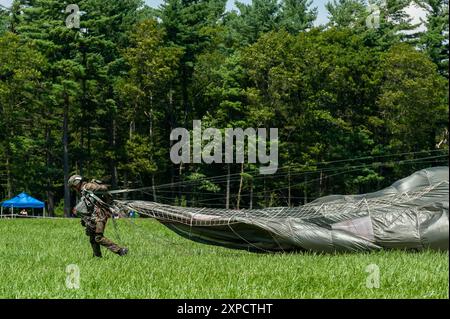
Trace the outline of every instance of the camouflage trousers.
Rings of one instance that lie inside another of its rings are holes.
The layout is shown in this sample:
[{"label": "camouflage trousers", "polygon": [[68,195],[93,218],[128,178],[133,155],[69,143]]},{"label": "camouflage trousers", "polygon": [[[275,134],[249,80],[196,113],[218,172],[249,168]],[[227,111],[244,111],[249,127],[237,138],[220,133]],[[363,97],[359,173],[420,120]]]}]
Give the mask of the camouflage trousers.
[{"label": "camouflage trousers", "polygon": [[94,256],[97,257],[102,257],[101,246],[103,246],[114,253],[118,254],[121,249],[121,247],[116,244],[109,239],[104,236],[104,231],[107,223],[107,219],[88,218],[83,220],[86,228],[86,234],[90,239],[90,243],[92,247]]}]

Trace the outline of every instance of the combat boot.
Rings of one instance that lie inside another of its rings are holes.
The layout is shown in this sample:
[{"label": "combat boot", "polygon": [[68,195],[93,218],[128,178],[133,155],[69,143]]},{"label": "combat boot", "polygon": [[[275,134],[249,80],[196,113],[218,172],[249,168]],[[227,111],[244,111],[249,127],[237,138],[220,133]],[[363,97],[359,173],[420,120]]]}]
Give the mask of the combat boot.
[{"label": "combat boot", "polygon": [[128,248],[122,248],[118,251],[118,255],[123,256],[125,256],[128,252]]}]

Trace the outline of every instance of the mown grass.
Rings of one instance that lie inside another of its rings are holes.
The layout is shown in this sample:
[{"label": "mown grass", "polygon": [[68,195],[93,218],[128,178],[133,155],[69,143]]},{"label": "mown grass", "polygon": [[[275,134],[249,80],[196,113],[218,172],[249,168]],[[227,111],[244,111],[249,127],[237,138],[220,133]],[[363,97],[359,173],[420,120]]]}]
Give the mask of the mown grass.
[{"label": "mown grass", "polygon": [[[0,298],[448,298],[449,269],[448,254],[429,251],[417,253],[397,251],[386,251],[367,254],[328,254],[322,255],[310,253],[280,254],[258,254],[198,244],[178,236],[153,220],[137,220],[135,225],[126,220],[118,221],[121,243],[130,248],[130,254],[122,258],[104,250],[104,259],[93,259],[89,242],[77,220],[26,220],[22,219],[8,220],[0,220]],[[70,289],[66,288],[66,267],[70,264],[76,264],[80,270],[80,289]],[[367,275],[366,267],[371,264],[378,265],[380,273],[380,288],[366,288]],[[106,235],[115,241],[117,236],[110,220]]]}]

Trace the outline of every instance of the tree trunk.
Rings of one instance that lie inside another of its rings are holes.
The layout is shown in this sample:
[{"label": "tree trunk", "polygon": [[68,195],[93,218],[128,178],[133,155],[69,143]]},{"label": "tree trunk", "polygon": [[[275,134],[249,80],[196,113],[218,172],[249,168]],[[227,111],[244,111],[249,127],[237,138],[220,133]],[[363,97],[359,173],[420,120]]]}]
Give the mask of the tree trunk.
[{"label": "tree trunk", "polygon": [[[168,113],[170,132],[172,132],[172,131],[176,125],[174,117],[173,97],[172,88],[172,84],[170,84],[168,96],[169,100],[169,113]],[[175,201],[175,188],[173,184],[175,181],[175,166],[172,162],[170,169],[171,173],[171,196]],[[169,153],[175,143],[175,141],[170,140],[169,143]]]},{"label": "tree trunk", "polygon": [[171,198],[174,199],[175,199],[175,189],[174,185],[175,179],[175,168],[173,162],[171,166],[170,164],[171,181]]},{"label": "tree trunk", "polygon": [[251,180],[250,191],[250,209],[253,209],[253,180]]},{"label": "tree trunk", "polygon": [[[128,175],[126,171],[124,173],[124,188],[128,188]],[[128,198],[128,192],[124,192],[123,195],[123,200],[127,200]]]},{"label": "tree trunk", "polygon": [[[118,185],[117,178],[117,169],[115,157],[112,157],[110,160],[111,183],[111,184],[113,188],[117,188],[117,183]],[[111,144],[112,152],[115,152],[116,148],[117,133],[117,129],[116,118],[112,119],[112,134]]]},{"label": "tree trunk", "polygon": [[307,175],[305,172],[304,179],[304,204],[307,204],[308,201],[307,200]]},{"label": "tree trunk", "polygon": [[323,196],[322,195],[323,188],[322,187],[323,176],[323,172],[321,169],[320,173],[319,184],[319,197]]},{"label": "tree trunk", "polygon": [[241,172],[239,188],[237,196],[237,201],[236,208],[239,209],[240,207],[241,192],[243,187],[243,179],[244,167],[244,163],[242,163],[241,166]]},{"label": "tree trunk", "polygon": [[[80,125],[80,149],[82,152],[82,153],[79,159],[79,172],[82,177],[84,173],[84,148],[85,130],[83,126],[84,125]],[[84,115],[81,117],[84,118]]]},{"label": "tree trunk", "polygon": [[288,169],[288,207],[291,207],[291,181],[290,166]]},{"label": "tree trunk", "polygon": [[68,142],[68,121],[69,101],[69,97],[66,91],[64,98],[63,131],[63,161],[64,183],[64,217],[70,217],[70,192],[68,184],[69,172],[69,165]]},{"label": "tree trunk", "polygon": [[130,121],[129,128],[129,139],[131,140],[133,136],[135,129],[135,123],[134,121]]},{"label": "tree trunk", "polygon": [[91,163],[91,129],[90,120],[88,121],[87,136],[87,149],[88,147],[87,156],[87,172],[88,176],[91,176],[91,169],[90,171]]},{"label": "tree trunk", "polygon": [[7,184],[6,186],[7,190],[7,194],[8,198],[11,198],[13,196],[12,189],[12,178],[11,169],[10,154],[9,149],[7,146],[6,153],[6,166]]},{"label": "tree trunk", "polygon": [[153,197],[153,201],[156,202],[157,202],[157,199],[155,185],[155,176],[156,175],[152,174],[152,185]]},{"label": "tree trunk", "polygon": [[226,209],[229,209],[230,193],[230,164],[227,164],[227,173],[226,190]]},{"label": "tree trunk", "polygon": [[181,199],[182,193],[182,187],[183,187],[181,183],[183,179],[182,177],[183,175],[183,163],[182,161],[179,165],[179,170],[178,175],[179,173],[178,184],[178,194],[180,199]]},{"label": "tree trunk", "polygon": [[53,191],[49,190],[48,189],[46,193],[47,195],[47,210],[48,216],[53,217],[54,215],[54,195]]},{"label": "tree trunk", "polygon": [[183,101],[182,101],[184,108],[184,127],[187,127],[188,123],[187,123],[189,111],[189,104],[188,95],[189,97],[188,88],[188,72],[186,64],[185,63],[182,67],[182,79],[181,83],[182,87],[182,97]]},{"label": "tree trunk", "polygon": [[267,191],[266,190],[266,178],[264,175],[263,182],[263,188],[264,200],[264,204],[265,208],[268,207]]},{"label": "tree trunk", "polygon": [[[152,149],[153,151],[154,147],[154,143],[153,124],[153,96],[154,95],[150,94],[150,110],[148,115],[149,119],[149,136]],[[155,185],[155,174],[152,174],[152,187],[153,201],[157,203],[157,199]],[[153,164],[154,159],[152,151],[150,154],[150,160]]]},{"label": "tree trunk", "polygon": [[[82,151],[78,159],[79,163],[79,172],[82,177],[84,173],[84,145],[85,133],[86,113],[87,109],[88,111],[87,92],[87,85],[86,76],[83,76],[81,81],[82,95],[82,100],[81,115],[82,123],[79,123],[80,133],[80,150]],[[87,70],[87,61],[86,50],[82,46],[82,61],[83,65]]]},{"label": "tree trunk", "polygon": [[[47,205],[48,215],[51,217],[55,216],[54,215],[54,193],[52,190],[52,180],[51,176],[47,175],[47,191],[46,189],[47,197]],[[46,131],[46,164],[47,168],[51,167],[52,163],[51,162],[50,142],[51,136],[51,131],[48,125],[47,124]]]}]

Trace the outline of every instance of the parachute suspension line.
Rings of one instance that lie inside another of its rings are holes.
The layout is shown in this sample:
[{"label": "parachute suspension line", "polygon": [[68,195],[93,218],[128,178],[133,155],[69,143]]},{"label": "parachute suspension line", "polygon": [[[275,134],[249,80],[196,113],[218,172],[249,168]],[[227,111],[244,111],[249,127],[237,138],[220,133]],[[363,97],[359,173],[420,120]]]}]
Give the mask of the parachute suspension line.
[{"label": "parachute suspension line", "polygon": [[[217,176],[200,178],[194,181],[188,181],[145,187],[130,189],[115,190],[108,192],[111,194],[116,194],[136,192],[149,193],[145,192],[149,190],[153,191],[153,189],[157,190],[178,185],[181,186],[190,186],[205,181],[209,181],[218,184],[225,183],[227,182],[226,175],[219,175]],[[341,166],[337,167],[330,167],[325,169],[321,169],[322,172],[326,172],[344,170],[343,173],[350,172],[349,169],[358,168],[353,171],[368,167],[377,167],[385,165],[394,164],[402,165],[410,163],[418,163],[424,160],[430,160],[448,157],[448,154],[444,155],[439,155],[406,160],[382,162],[378,162],[344,167]],[[300,176],[312,173],[317,173],[318,169],[314,170],[304,171],[297,173],[288,173],[276,175],[272,177],[282,177],[290,174],[290,176]],[[413,152],[409,153],[402,153],[402,155],[409,154],[424,153],[422,152]],[[259,179],[263,176],[256,176],[252,179]],[[278,188],[277,190],[285,189],[288,187]],[[290,185],[291,188],[300,185]],[[327,178],[334,176],[335,175],[328,175]],[[230,180],[237,181],[239,178]],[[248,196],[248,194],[245,194],[241,197]],[[272,190],[267,190],[266,192],[274,191]],[[347,161],[356,160],[354,159],[350,159]],[[438,152],[443,150],[434,150]],[[299,184],[305,184],[306,182],[303,182]],[[430,153],[434,151],[426,151]],[[229,174],[231,176],[237,174]],[[307,182],[315,181],[315,179]]]},{"label": "parachute suspension line", "polygon": [[[448,184],[448,180],[438,183],[432,184],[427,174],[429,185],[415,190],[384,195],[380,197],[358,200],[357,196],[344,203],[340,200],[323,202],[319,205],[314,202],[297,207],[273,208],[242,210],[203,208],[199,209],[178,207],[153,202],[135,201],[115,201],[120,207],[131,209],[159,221],[171,223],[172,227],[182,232],[176,225],[177,223],[189,225],[189,239],[193,233],[193,227],[202,226],[215,226],[226,225],[239,238],[250,246],[268,253],[268,250],[261,248],[242,237],[235,229],[233,224],[244,223],[258,225],[262,229],[266,229],[280,249],[284,251],[282,246],[272,232],[261,226],[266,222],[277,219],[285,219],[307,220],[325,216],[335,220],[340,220],[346,216],[373,215],[372,208],[376,214],[380,214],[382,208],[390,206],[399,207],[420,198],[435,189],[440,188],[442,184]],[[327,176],[327,178],[356,171],[370,165],[359,165],[351,167],[339,168],[338,172]],[[425,158],[398,161],[398,165],[409,163],[417,163],[426,159],[441,158],[445,156],[433,156]],[[114,228],[117,236],[121,242],[116,222],[113,217]],[[162,241],[171,245],[182,245],[165,239]],[[392,164],[393,162],[375,163],[377,165]],[[366,213],[361,210],[362,206],[367,208]],[[136,230],[137,225],[130,221]],[[307,183],[315,182],[314,178]],[[289,226],[292,233],[294,230]],[[146,194],[145,190],[140,190]],[[154,236],[151,240],[155,241]]]},{"label": "parachute suspension line", "polygon": [[[145,229],[130,218],[126,218],[128,222],[132,225],[135,232],[137,231],[141,233],[139,234],[144,234],[144,237],[153,243],[159,243],[163,245],[167,245],[170,246],[175,249],[179,252],[186,252],[185,245],[183,242],[177,242],[173,240],[170,240],[166,238],[162,238],[158,236],[149,235],[149,232],[145,230]],[[140,213],[150,218],[155,218],[155,214],[150,214],[146,212],[141,211]],[[174,225],[171,226],[181,231],[179,228]],[[191,255],[193,250],[189,250],[189,255]]]},{"label": "parachute suspension line", "polygon": [[[145,235],[144,237],[148,238],[151,237],[151,241],[154,242],[158,242],[174,246],[175,245],[182,245],[173,241],[170,241],[166,239],[160,240],[160,238],[152,235],[153,236],[149,236],[149,232],[144,231],[141,227],[134,222],[133,222],[132,218],[124,218],[128,221],[127,222],[131,224],[135,232],[137,231],[138,229],[141,234],[144,233]],[[147,216],[148,217],[152,218],[155,216],[151,216],[146,214],[142,212],[139,212],[142,214]],[[149,193],[143,192],[144,193],[148,194]]]},{"label": "parachute suspension line", "polygon": [[[142,234],[145,234],[145,237],[148,239],[152,239],[150,240],[154,243],[157,242],[165,244],[165,245],[178,246],[183,245],[180,243],[176,243],[175,241],[171,241],[166,239],[162,239],[161,241],[160,237],[155,237],[157,236],[150,235],[150,233],[146,231],[140,226],[133,222],[131,218],[126,218],[129,223],[133,226],[135,232],[138,231]],[[152,216],[147,216],[150,217]]]},{"label": "parachute suspension line", "polygon": [[[329,175],[327,175],[327,178],[337,176],[342,174],[355,172],[360,170],[368,166],[369,165],[360,165],[360,166],[347,167],[346,170],[340,171],[337,173]],[[310,179],[298,184],[293,185],[296,186],[307,186],[305,185],[311,184],[319,180],[320,179]],[[211,198],[207,199],[202,199],[196,201],[199,203],[204,203],[212,201],[217,201],[217,198]],[[269,192],[280,191],[286,189],[286,187],[280,187],[282,188],[268,190],[265,192]],[[249,194],[244,194],[240,197],[244,197],[253,196]],[[165,198],[168,200],[172,200],[172,198],[164,197],[162,196],[158,196],[161,198]],[[410,161],[414,161],[414,163],[418,163],[418,161],[422,159],[418,159],[414,160],[410,160]],[[150,195],[151,194],[144,191],[141,191],[142,193]],[[211,195],[221,196],[223,195],[219,194],[211,193],[213,194]],[[232,194],[231,197],[235,197],[238,195],[236,194]],[[386,163],[378,163],[380,167],[381,166]],[[259,193],[263,193],[265,191],[258,191],[257,194]],[[398,162],[400,165],[404,163],[404,161],[401,162],[403,163]],[[356,167],[356,169],[352,169],[352,170],[349,168],[354,168]],[[392,162],[387,163],[391,165]],[[298,197],[301,199],[305,199],[304,197],[302,198]],[[306,178],[307,174],[305,174]],[[213,204],[209,204],[207,205],[211,205]]]},{"label": "parachute suspension line", "polygon": [[[277,235],[274,230],[273,232],[266,230],[272,238],[273,240],[278,246],[282,252],[286,252],[285,251],[278,239],[276,237]],[[252,223],[259,226],[261,229],[265,229],[265,225],[258,220],[253,220]],[[280,216],[285,207],[280,207],[278,213]],[[274,214],[273,219],[275,219],[277,215],[278,214]],[[269,219],[270,221],[270,218]]]},{"label": "parachute suspension line", "polygon": [[[424,208],[423,222],[416,218],[419,223],[415,227],[420,230],[420,223],[428,225],[428,221],[436,222],[439,227],[445,227],[446,210],[448,206],[448,167],[436,167],[428,169],[424,169],[398,181],[386,188],[373,193],[357,195],[337,195],[320,198],[302,206],[292,207],[278,207],[259,209],[230,209],[179,207],[147,201],[114,201],[118,208],[132,210],[155,219],[184,237],[197,241],[201,241],[227,247],[268,252],[278,251],[309,250],[325,251],[334,250],[354,251],[375,250],[386,248],[392,248],[390,242],[384,241],[384,235],[394,240],[400,238],[399,247],[412,248],[411,240],[401,239],[406,235],[403,224],[408,224],[412,214]],[[382,237],[370,237],[361,236],[370,227],[387,227]],[[430,247],[441,249],[449,248],[439,244],[446,241],[439,239],[439,241],[429,243]],[[348,168],[328,176],[334,176],[355,171]],[[386,224],[393,217],[397,217],[395,223],[396,229]],[[445,240],[445,232],[441,232],[442,236]],[[433,208],[428,209],[424,203]],[[421,248],[427,248],[424,243]],[[365,219],[357,221],[361,217]]]},{"label": "parachute suspension line", "polygon": [[228,226],[231,231],[239,238],[251,246],[257,249],[258,250],[263,251],[267,253],[271,253],[271,251],[264,249],[255,245],[247,240],[236,232],[231,225],[232,225],[231,220],[233,217],[232,215],[228,220]]},{"label": "parachute suspension line", "polygon": [[189,237],[190,239],[192,235],[192,231],[193,221],[195,219],[195,215],[197,214],[201,214],[201,212],[206,208],[202,208],[204,209],[200,209],[198,212],[194,212],[191,217],[190,225],[188,226],[190,226],[189,230],[190,229],[189,233]]},{"label": "parachute suspension line", "polygon": [[161,221],[184,224],[191,227],[202,226],[212,226],[229,225],[239,223],[243,221],[250,222],[257,220],[263,220],[268,221],[276,219],[295,218],[301,220],[307,220],[322,217],[326,214],[328,218],[332,218],[336,219],[350,214],[357,215],[365,214],[361,208],[366,205],[368,211],[374,209],[379,211],[381,208],[394,206],[398,207],[416,200],[427,195],[429,192],[443,188],[448,184],[448,180],[437,183],[409,191],[390,194],[386,194],[382,196],[373,198],[366,198],[350,197],[344,201],[338,199],[327,202],[321,202],[317,203],[313,202],[302,206],[292,207],[256,209],[232,210],[209,208],[188,208],[165,205],[153,202],[135,201],[116,201],[117,205],[132,210],[140,212],[143,214]]},{"label": "parachute suspension line", "polygon": [[[371,156],[360,157],[334,161],[309,163],[308,166],[321,165],[326,165],[330,164],[347,162],[364,159],[370,159],[391,157],[398,156],[407,155],[411,155],[425,153],[429,153],[442,152],[446,150],[427,150],[415,152],[409,152],[393,154],[389,155]],[[220,175],[217,176],[200,178],[194,181],[188,181],[172,183],[155,186],[155,188],[160,188],[169,187],[173,185],[186,185],[200,182],[204,180],[208,180],[212,181],[216,179],[222,179],[225,183],[229,175],[230,176],[240,176],[240,173],[236,173],[232,174]],[[277,169],[280,170],[290,169],[296,166],[291,164]],[[318,169],[307,171],[301,171],[300,175],[307,173],[313,173],[318,171]],[[326,169],[322,169],[324,172],[327,171],[342,167],[337,167],[336,166]],[[255,172],[259,169],[254,169],[252,170],[246,172]],[[426,159],[424,158],[420,158],[416,159],[412,159],[415,160]],[[284,174],[280,176],[285,176],[288,174]],[[449,156],[448,155],[441,155],[443,156]],[[232,179],[235,181],[238,179]],[[152,187],[148,187],[149,189]]]}]

